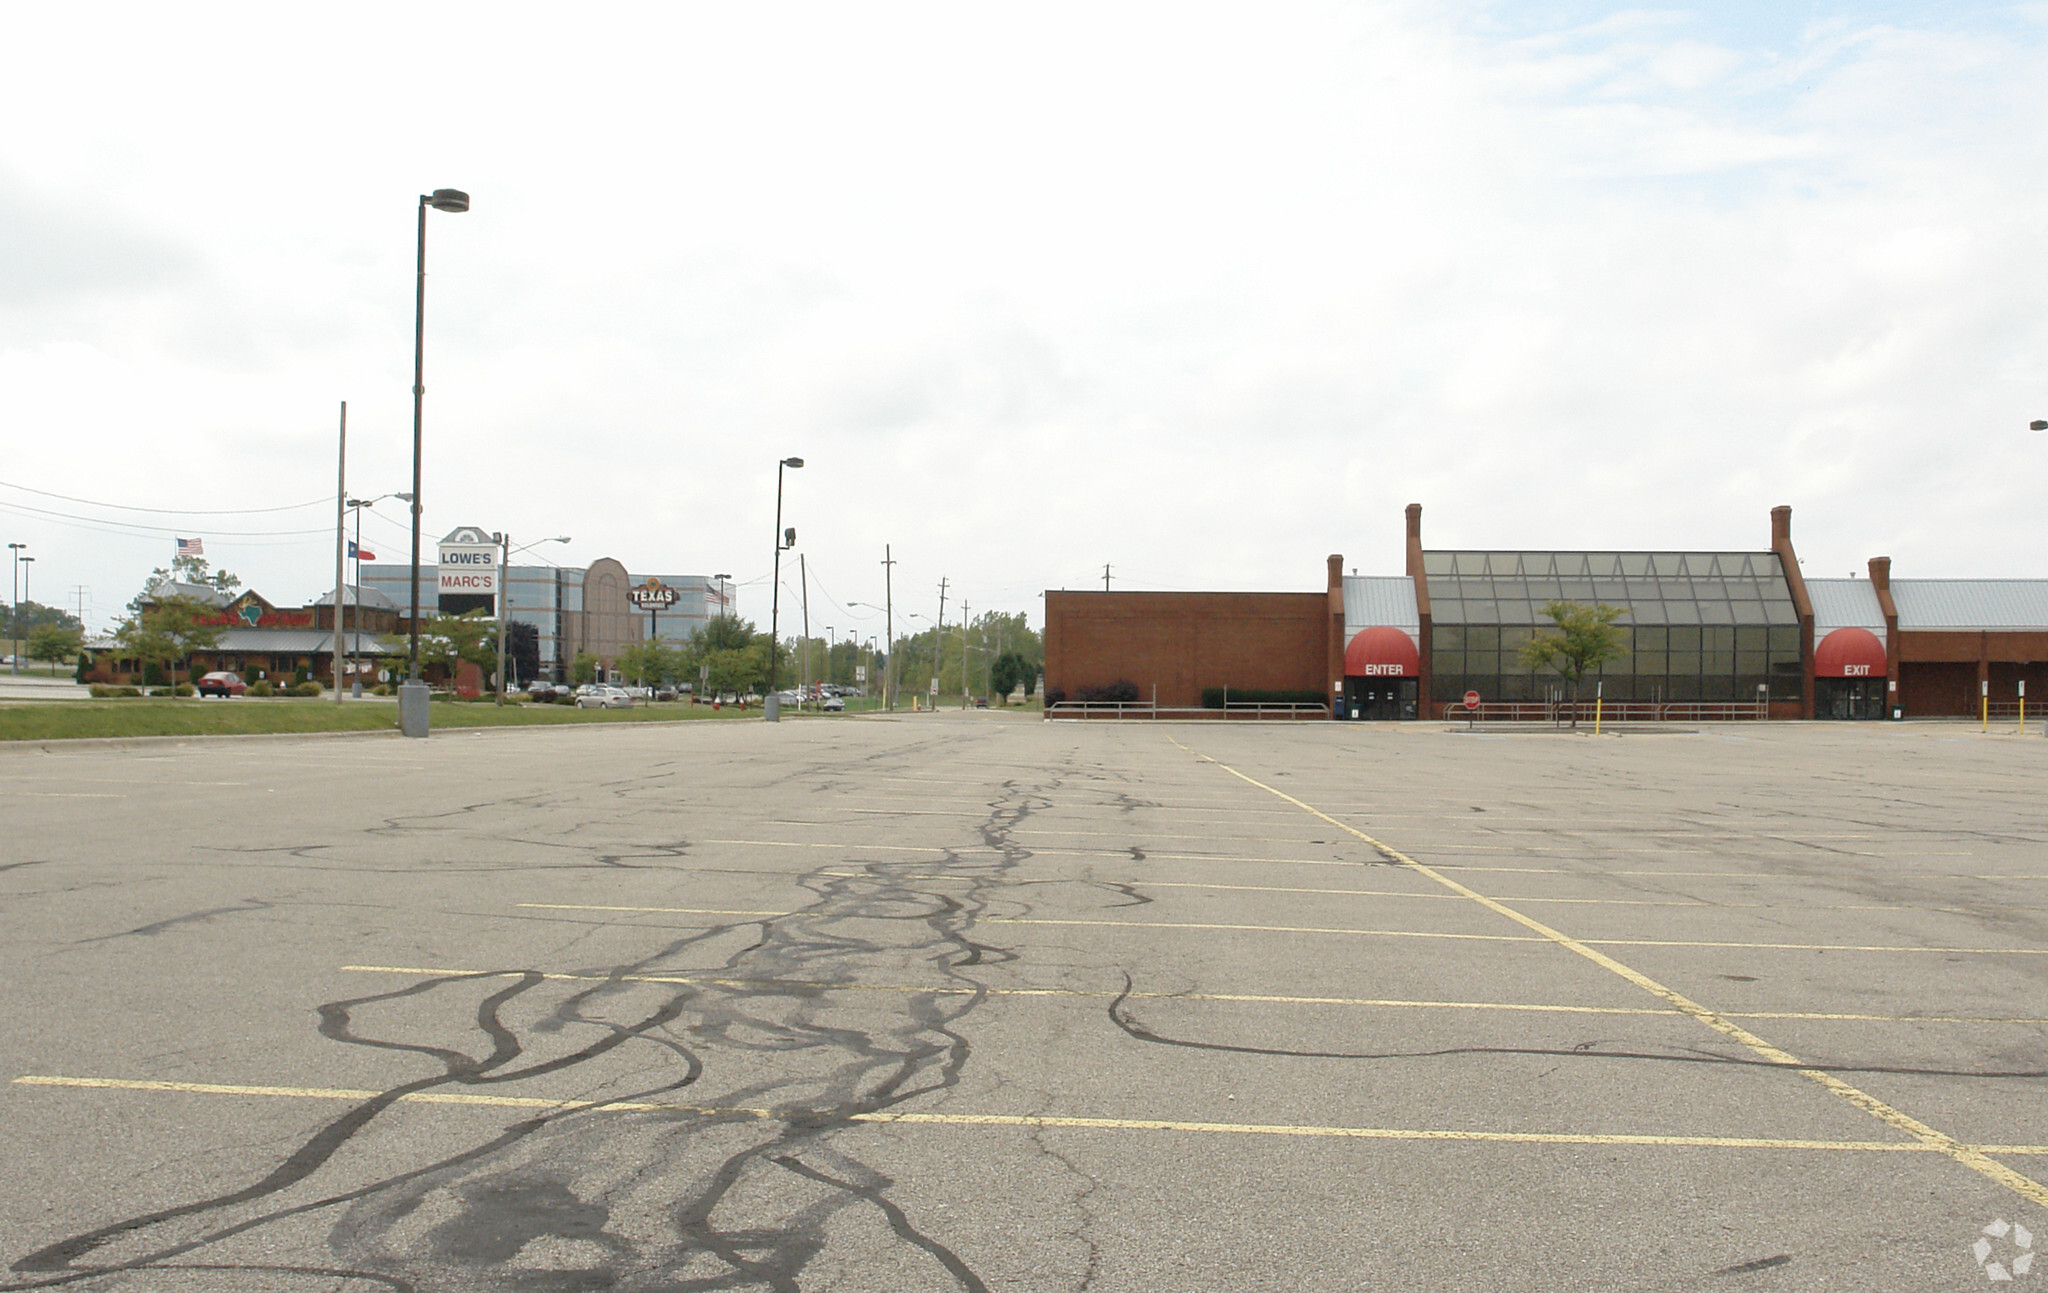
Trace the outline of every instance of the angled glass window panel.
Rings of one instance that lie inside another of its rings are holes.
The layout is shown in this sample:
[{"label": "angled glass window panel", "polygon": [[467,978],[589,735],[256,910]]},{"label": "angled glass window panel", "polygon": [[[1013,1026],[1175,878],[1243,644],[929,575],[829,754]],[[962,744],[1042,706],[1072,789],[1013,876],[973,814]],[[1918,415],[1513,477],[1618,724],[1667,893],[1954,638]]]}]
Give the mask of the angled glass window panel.
[{"label": "angled glass window panel", "polygon": [[1755,571],[1759,576],[1781,585],[1785,582],[1782,563],[1776,553],[1761,553],[1755,555],[1752,560]]},{"label": "angled glass window panel", "polygon": [[1620,579],[1595,579],[1594,584],[1594,595],[1600,602],[1611,604],[1623,601],[1627,597],[1626,586]]},{"label": "angled glass window panel", "polygon": [[1591,562],[1592,572],[1595,578],[1617,579],[1624,576],[1623,555],[1619,553],[1602,553],[1593,555]]},{"label": "angled glass window panel", "polygon": [[1783,602],[1771,602],[1763,603],[1766,620],[1773,625],[1787,624],[1798,625],[1798,615],[1795,607],[1788,600]]},{"label": "angled glass window panel", "polygon": [[1722,576],[1725,572],[1721,563],[1720,554],[1707,554],[1707,569],[1703,572],[1696,569],[1693,573],[1697,575],[1704,573],[1709,576],[1716,577]]},{"label": "angled glass window panel", "polygon": [[1427,551],[1423,553],[1424,574],[1433,577],[1454,574],[1455,564],[1454,554],[1446,552]]},{"label": "angled glass window panel", "polygon": [[1716,578],[1697,578],[1693,579],[1693,594],[1696,600],[1702,601],[1715,600],[1726,600],[1725,582]]},{"label": "angled glass window panel", "polygon": [[1755,576],[1765,573],[1758,568],[1757,554],[1745,553],[1742,559],[1741,573],[1747,576]]},{"label": "angled glass window panel", "polygon": [[1567,601],[1584,602],[1593,600],[1593,585],[1590,579],[1568,579],[1561,582],[1562,598]]},{"label": "angled glass window panel", "polygon": [[1489,565],[1491,574],[1498,578],[1503,577],[1513,578],[1522,575],[1521,553],[1501,552],[1489,554]]},{"label": "angled glass window panel", "polygon": [[1527,595],[1538,604],[1559,599],[1562,595],[1562,583],[1555,578],[1545,577],[1528,580],[1526,585]]},{"label": "angled glass window panel", "polygon": [[1734,622],[1731,603],[1724,600],[1701,600],[1696,603],[1700,619],[1703,624],[1729,625]]},{"label": "angled glass window panel", "polygon": [[1667,578],[1681,575],[1684,571],[1681,554],[1669,553],[1649,554],[1653,573],[1660,578]]},{"label": "angled glass window panel", "polygon": [[1763,591],[1758,582],[1751,579],[1730,579],[1725,582],[1727,596],[1734,600],[1759,601],[1763,600]]},{"label": "angled glass window panel", "polygon": [[1651,572],[1650,556],[1646,553],[1623,553],[1618,556],[1619,567],[1623,576],[1631,578],[1647,577]]},{"label": "angled glass window panel", "polygon": [[1466,614],[1465,619],[1468,624],[1475,625],[1498,624],[1498,606],[1493,600],[1468,600],[1464,603]]}]

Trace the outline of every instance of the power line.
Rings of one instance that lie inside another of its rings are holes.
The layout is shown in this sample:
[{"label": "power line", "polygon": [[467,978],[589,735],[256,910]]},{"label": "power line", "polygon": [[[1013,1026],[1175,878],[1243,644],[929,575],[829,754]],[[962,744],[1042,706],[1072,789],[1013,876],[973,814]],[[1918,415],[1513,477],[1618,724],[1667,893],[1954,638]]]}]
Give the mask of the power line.
[{"label": "power line", "polygon": [[302,503],[266,508],[203,510],[156,508],[110,503],[70,496],[11,483],[0,480],[0,488],[6,488],[85,505],[120,510],[167,515],[209,516],[216,515],[252,515],[296,510],[323,505],[332,499],[321,498]]},{"label": "power line", "polygon": [[254,532],[217,530],[210,527],[176,526],[158,526],[109,518],[83,516],[12,502],[0,503],[0,512],[17,515],[29,514],[41,518],[105,528],[106,532],[132,534],[147,533],[176,536],[189,533],[196,528],[204,529],[206,535],[231,538],[266,538],[332,534],[331,528]]}]

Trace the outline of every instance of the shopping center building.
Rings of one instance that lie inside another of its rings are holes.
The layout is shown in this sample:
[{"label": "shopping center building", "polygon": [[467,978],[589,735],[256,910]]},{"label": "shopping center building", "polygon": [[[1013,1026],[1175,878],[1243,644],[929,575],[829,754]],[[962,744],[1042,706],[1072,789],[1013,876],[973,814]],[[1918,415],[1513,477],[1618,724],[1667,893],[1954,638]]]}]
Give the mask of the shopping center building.
[{"label": "shopping center building", "polygon": [[[616,559],[602,558],[581,569],[548,565],[511,565],[502,574],[509,623],[531,625],[538,635],[541,677],[562,681],[570,661],[586,650],[609,667],[625,647],[655,638],[673,644],[687,641],[712,619],[729,612],[731,587],[703,575],[632,573]],[[420,603],[423,613],[459,614],[477,609],[496,616],[498,591],[496,549],[489,532],[462,526],[440,540],[440,562],[420,568]],[[408,619],[412,602],[410,563],[361,563],[357,585],[396,604]],[[455,558],[483,557],[475,566],[460,565]]]},{"label": "shopping center building", "polygon": [[1319,696],[1347,719],[1440,718],[1477,693],[1490,717],[1542,717],[1565,693],[1560,677],[1522,664],[1520,645],[1550,624],[1542,608],[1555,601],[1619,607],[1624,652],[1587,677],[1586,690],[1649,717],[1887,718],[2002,714],[2016,708],[2023,688],[2048,704],[2048,580],[1893,579],[1888,556],[1869,560],[1869,578],[1807,579],[1792,543],[1790,507],[1772,509],[1768,546],[1710,551],[1486,551],[1425,548],[1420,504],[1408,506],[1403,575],[1345,575],[1342,555],[1327,557],[1323,592],[1253,593],[1046,592],[1047,698],[1072,697],[1122,681],[1160,708],[1213,709],[1227,696]]}]

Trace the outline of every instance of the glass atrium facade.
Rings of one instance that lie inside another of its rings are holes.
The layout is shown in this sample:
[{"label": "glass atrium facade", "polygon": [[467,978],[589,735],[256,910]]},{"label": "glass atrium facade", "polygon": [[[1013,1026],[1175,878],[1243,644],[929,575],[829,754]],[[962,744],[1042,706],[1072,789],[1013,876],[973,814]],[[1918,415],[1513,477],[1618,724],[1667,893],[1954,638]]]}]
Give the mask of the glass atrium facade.
[{"label": "glass atrium facade", "polygon": [[1542,701],[1561,689],[1564,681],[1549,669],[1535,674],[1519,660],[1519,646],[1538,630],[1552,627],[1542,608],[1551,600],[1620,606],[1626,653],[1586,679],[1601,681],[1610,700],[1754,702],[1762,685],[1773,700],[1799,701],[1802,685],[1799,620],[1779,558],[1772,552],[1493,552],[1431,551],[1423,553],[1431,615],[1431,691],[1434,702],[1454,701],[1472,689],[1490,701]]}]

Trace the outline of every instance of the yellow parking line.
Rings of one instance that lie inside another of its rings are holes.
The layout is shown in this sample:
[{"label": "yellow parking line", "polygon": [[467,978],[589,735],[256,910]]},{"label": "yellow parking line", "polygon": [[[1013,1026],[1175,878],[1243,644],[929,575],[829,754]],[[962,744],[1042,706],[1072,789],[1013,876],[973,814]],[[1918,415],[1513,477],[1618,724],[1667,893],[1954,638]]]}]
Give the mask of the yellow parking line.
[{"label": "yellow parking line", "polygon": [[1808,1065],[1731,1020],[1587,944],[1464,885],[1383,842],[1341,822],[1301,800],[1257,780],[1168,736],[1168,740],[1182,750],[1364,841],[1387,858],[1431,878],[1498,915],[1607,970],[1699,1021],[1704,1026],[1739,1043],[1770,1064],[1782,1065],[1898,1131],[2041,1206],[2048,1207],[2048,1187],[1997,1162],[1981,1150],[1965,1144],[1819,1068]]},{"label": "yellow parking line", "polygon": [[[641,983],[729,987],[747,990],[776,987],[800,991],[861,991],[909,995],[1108,999],[1117,998],[1171,1001],[1520,1012],[1684,1017],[1673,1007],[1618,1007],[1562,1004],[1359,998],[1297,995],[1121,991],[1048,988],[999,988],[838,983],[797,980],[741,979],[683,975],[599,975],[541,972],[537,977],[549,981]],[[1766,1012],[1723,1012],[1732,1018],[1865,1022],[2048,1025],[2048,1017],[1899,1016],[1841,1012],[1770,1011]],[[484,970],[444,967],[407,967],[344,965],[338,971],[432,977],[520,977],[538,972],[523,970]]]},{"label": "yellow parking line", "polygon": [[[980,923],[1059,926],[1097,926],[1133,929],[1190,929],[1228,931],[1423,938],[1520,943],[1553,941],[1538,935],[1509,935],[1400,930],[1223,923],[1092,920],[1009,917],[983,917]],[[2048,948],[1983,948],[1773,943],[1724,941],[1583,939],[1574,941],[1589,947],[1684,947],[1759,950],[1792,950],[1993,955],[2048,955]]]},{"label": "yellow parking line", "polygon": [[516,908],[529,909],[675,914],[710,915],[752,917],[785,917],[791,914],[788,910],[742,910],[578,904],[517,903]]},{"label": "yellow parking line", "polygon": [[[1210,1122],[1185,1120],[1027,1115],[880,1111],[844,1115],[845,1122],[874,1124],[1144,1131],[1349,1139],[1563,1145],[1756,1149],[1880,1153],[1937,1153],[1936,1147],[1912,1140],[1871,1142],[1684,1135],[1567,1133]],[[788,1117],[792,1111],[742,1107],[727,1108],[642,1101],[559,1100],[449,1092],[413,1092],[397,1098],[402,1103],[554,1110],[683,1113],[707,1117],[773,1120]],[[13,1079],[13,1085],[171,1093],[345,1101],[364,1101],[384,1094],[373,1090],[25,1075]],[[2048,1154],[2048,1145],[1969,1145],[1976,1153],[2012,1156]]]}]

